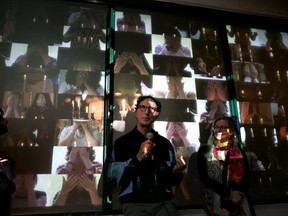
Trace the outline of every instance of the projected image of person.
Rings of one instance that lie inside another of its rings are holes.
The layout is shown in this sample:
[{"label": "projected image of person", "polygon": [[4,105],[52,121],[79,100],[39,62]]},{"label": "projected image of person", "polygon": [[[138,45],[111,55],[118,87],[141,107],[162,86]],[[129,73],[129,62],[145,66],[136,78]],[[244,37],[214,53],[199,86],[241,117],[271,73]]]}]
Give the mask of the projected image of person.
[{"label": "projected image of person", "polygon": [[[38,92],[48,92],[53,93],[56,88],[55,78],[58,72],[56,68],[56,59],[52,57],[48,54],[49,49],[47,44],[43,38],[32,38],[29,43],[25,54],[18,56],[18,57],[11,67],[14,73],[12,73],[8,76],[11,76],[11,81],[13,81],[13,86],[15,86],[15,78],[18,84],[17,86],[18,88],[23,86],[23,91]],[[8,88],[12,88],[9,85]]]},{"label": "projected image of person", "polygon": [[188,139],[187,134],[188,131],[186,127],[184,122],[167,122],[166,129],[166,138],[171,142],[175,149],[179,147],[195,147],[195,144],[194,144]]},{"label": "projected image of person", "polygon": [[[154,49],[155,56],[156,55],[172,56],[177,57],[184,57],[191,58],[192,56],[191,49],[187,46],[182,45],[181,40],[182,37],[180,31],[175,27],[168,25],[165,29],[163,34],[164,36],[164,43],[161,44],[157,44]],[[192,72],[186,69],[187,65],[187,63],[177,62],[175,59],[175,61],[171,58],[170,58],[165,61],[165,67],[164,71],[166,71],[165,74],[167,76],[173,76],[168,78],[172,80],[174,76],[179,77],[186,76],[190,77]]]},{"label": "projected image of person", "polygon": [[64,127],[59,135],[59,141],[58,145],[61,146],[87,147],[92,146],[99,146],[101,143],[100,136],[98,128],[94,126],[92,122],[88,120],[86,121],[77,121],[77,119],[74,119],[72,125],[67,125]]},{"label": "projected image of person", "polygon": [[3,107],[4,115],[5,118],[19,118],[23,117],[26,111],[25,107],[22,106],[22,96],[20,92],[9,92],[7,96],[7,98]]},{"label": "projected image of person", "polygon": [[[139,53],[133,52],[129,52],[123,51],[117,58],[114,68],[115,78],[115,91],[127,95],[131,95],[142,94],[143,89],[151,87],[151,77],[149,77],[151,72],[151,68],[146,59],[144,55]],[[131,80],[127,83],[127,79]]]},{"label": "projected image of person", "polygon": [[255,83],[259,83],[259,82],[258,76],[259,74],[257,69],[253,63],[244,63],[242,70],[243,76],[243,80],[244,82]]},{"label": "projected image of person", "polygon": [[227,115],[228,109],[226,108],[228,108],[226,104],[227,99],[226,86],[224,82],[217,80],[208,80],[198,86],[202,85],[201,86],[201,89],[204,93],[203,97],[207,98],[206,99],[205,109],[207,110],[202,113],[201,113],[199,121],[202,123],[212,123],[219,115],[219,117],[223,115],[223,116]]},{"label": "projected image of person", "polygon": [[57,167],[56,173],[59,174],[76,174],[74,173],[81,174],[101,174],[102,172],[102,165],[99,161],[95,161],[95,150],[91,147],[67,147],[67,152],[65,158],[67,162],[67,163],[61,165]]},{"label": "projected image of person", "polygon": [[13,0],[12,1],[8,1],[7,8],[5,16],[3,16],[4,21],[3,23],[3,27],[1,26],[2,30],[3,29],[1,33],[0,33],[2,36],[2,41],[4,42],[11,43],[13,40],[15,33],[16,16],[18,7],[18,5],[17,1]]},{"label": "projected image of person", "polygon": [[52,102],[51,97],[49,93],[36,93],[34,97],[33,101],[30,108],[27,111],[27,113],[26,118],[30,120],[33,119],[44,119],[48,120],[55,119],[55,109]]},{"label": "projected image of person", "polygon": [[249,163],[245,153],[240,146],[239,133],[235,121],[232,117],[220,117],[214,121],[212,126],[211,131],[207,144],[201,145],[198,154],[197,163],[200,180],[204,187],[204,201],[203,208],[207,215],[255,215],[254,209],[250,202],[248,191],[249,189]]},{"label": "projected image of person", "polygon": [[[178,155],[182,155],[182,157],[186,164],[190,163],[189,162],[189,158],[194,151],[195,153],[195,150],[196,144],[191,142],[188,137],[188,130],[184,122],[167,122],[166,129],[166,137],[172,144],[175,150],[177,156]],[[174,194],[178,197],[176,198],[181,200],[184,198],[185,201],[190,200],[192,195],[188,185],[190,184],[189,181],[189,177],[185,171],[183,173],[183,179],[180,183],[179,186],[173,187]],[[185,168],[188,169],[189,167]]]},{"label": "projected image of person", "polygon": [[268,103],[260,103],[244,101],[245,102],[240,102],[239,107],[240,105],[240,115],[241,123],[248,124],[254,123],[259,124],[273,124],[273,120],[271,110],[270,104]]},{"label": "projected image of person", "polygon": [[[49,139],[53,138],[49,135],[52,133],[53,129],[56,119],[56,111],[52,103],[51,97],[49,93],[36,93],[30,108],[28,108],[25,119],[25,127],[23,130],[23,136],[22,134],[17,142],[17,145],[26,146],[45,145]],[[49,121],[49,124],[46,122]]]},{"label": "projected image of person", "polygon": [[[167,90],[163,88],[158,89],[153,86],[154,92],[154,96],[158,98],[175,99],[182,99],[175,103],[171,100],[171,106],[180,111],[177,115],[171,113],[165,112],[162,116],[167,116],[167,120],[178,121],[182,120],[187,119],[187,121],[195,121],[194,115],[197,111],[195,106],[193,104],[194,99],[196,99],[196,94],[191,86],[195,85],[194,84],[194,80],[191,78],[192,74],[192,70],[189,63],[192,57],[191,48],[182,44],[182,36],[180,30],[176,27],[170,25],[166,25],[164,29],[163,37],[164,41],[163,43],[156,43],[156,38],[154,39],[156,44],[154,48],[154,74],[165,75],[167,86]],[[185,83],[189,83],[189,86]],[[168,99],[166,103],[169,103]]]},{"label": "projected image of person", "polygon": [[118,18],[117,19],[116,23],[117,25],[117,29],[118,31],[129,32],[146,33],[146,29],[145,22],[141,19],[141,15],[138,13],[127,11],[128,12],[123,12],[122,17]]},{"label": "projected image of person", "polygon": [[218,63],[220,64],[213,65],[212,68],[208,68],[207,70],[207,66],[206,62],[204,62],[203,58],[198,57],[197,60],[197,67],[196,65],[197,71],[198,71],[202,74],[208,76],[208,77],[212,77],[215,76],[217,78],[222,78],[221,72],[223,71],[223,63],[221,62]]},{"label": "projected image of person", "polygon": [[[140,14],[135,12],[129,11],[123,12],[116,12],[121,15],[116,19],[117,27],[117,31],[115,32],[116,40],[116,44],[119,44],[115,48],[116,52],[115,59],[114,74],[115,72],[115,91],[126,95],[130,95],[143,94],[143,91],[147,88],[151,88],[152,83],[150,75],[152,74],[152,69],[149,63],[145,54],[149,49],[149,44],[151,44],[151,39],[150,35],[146,34],[146,25]],[[128,78],[131,82],[127,85],[127,80]],[[120,44],[125,44],[124,46]]]},{"label": "projected image of person", "polygon": [[70,7],[70,14],[68,18],[68,23],[69,29],[64,33],[63,40],[65,42],[71,42],[71,47],[74,48],[99,49],[97,50],[101,50],[100,44],[100,40],[102,43],[106,43],[106,35],[102,28],[102,23],[107,15],[103,11],[80,7],[81,8],[75,7]]},{"label": "projected image of person", "polygon": [[7,146],[14,146],[15,144],[13,140],[8,132],[8,119],[7,121],[4,117],[4,112],[1,108],[0,110],[0,147]]},{"label": "projected image of person", "polygon": [[251,28],[234,26],[231,26],[230,29],[227,29],[227,33],[229,37],[234,38],[232,37],[236,38],[234,40],[235,44],[232,48],[232,58],[237,59],[247,60],[250,61],[251,59],[251,51],[252,53],[251,40],[254,41],[255,41],[258,35],[259,34],[255,31],[254,33]]},{"label": "projected image of person", "polygon": [[189,28],[193,46],[193,56],[195,57],[193,60],[193,67],[195,71],[195,74],[201,74],[201,76],[213,77],[220,78],[223,76],[223,70],[224,66],[220,40],[219,35],[218,29],[216,24],[212,22],[207,23],[202,21],[196,20],[192,20],[189,22],[190,30]]},{"label": "projected image of person", "polygon": [[[84,94],[89,95],[104,96],[104,88],[101,83],[102,74],[103,68],[102,63],[103,59],[101,53],[80,52],[80,51],[75,54],[74,53],[64,61],[68,64],[64,66],[69,70],[65,74],[63,81],[59,86],[58,93],[63,94]],[[96,56],[96,60],[91,56]],[[67,54],[70,55],[70,53]]]},{"label": "projected image of person", "polygon": [[67,147],[66,160],[68,162],[57,167],[56,174],[67,174],[67,178],[62,177],[62,181],[63,181],[61,190],[56,193],[54,197],[53,204],[55,206],[61,206],[66,205],[70,206],[84,204],[98,205],[102,204],[102,199],[99,194],[98,189],[96,185],[96,178],[94,174],[102,174],[102,163],[95,161],[95,150],[91,147]]},{"label": "projected image of person", "polygon": [[213,123],[214,120],[222,116],[228,116],[228,109],[227,102],[225,101],[218,100],[215,100],[211,101],[207,101],[205,107],[206,107],[206,111],[201,114],[200,117],[200,123]]},{"label": "projected image of person", "polygon": [[102,76],[101,71],[96,72],[72,71],[69,70],[66,74],[64,82],[60,84],[58,93],[63,94],[83,94],[92,95],[103,96],[104,94],[104,89],[102,85],[100,84],[101,76]]},{"label": "projected image of person", "polygon": [[165,43],[156,45],[155,50],[155,54],[160,55],[176,56],[185,57],[191,57],[191,51],[189,47],[186,47],[181,44],[181,36],[182,38],[180,31],[175,27],[168,25],[165,30],[164,33],[164,42]]},{"label": "projected image of person", "polygon": [[16,190],[12,197],[11,208],[35,207],[42,207],[46,206],[47,200],[47,195],[45,191],[41,191],[35,190],[35,187],[37,183],[38,178],[37,174],[28,174],[20,175],[21,174],[17,175],[16,176],[13,180],[16,186]]},{"label": "projected image of person", "polygon": [[[153,93],[156,98],[178,99],[196,99],[196,94],[194,90],[193,91],[193,86],[195,86],[194,81],[195,80],[185,77],[179,77],[167,76],[166,78],[165,76],[165,80],[167,84],[167,90],[164,86],[154,87],[153,88],[154,92]],[[158,76],[159,80],[164,81],[164,76]],[[156,81],[156,76],[154,76],[154,81],[157,82],[158,80]]]}]

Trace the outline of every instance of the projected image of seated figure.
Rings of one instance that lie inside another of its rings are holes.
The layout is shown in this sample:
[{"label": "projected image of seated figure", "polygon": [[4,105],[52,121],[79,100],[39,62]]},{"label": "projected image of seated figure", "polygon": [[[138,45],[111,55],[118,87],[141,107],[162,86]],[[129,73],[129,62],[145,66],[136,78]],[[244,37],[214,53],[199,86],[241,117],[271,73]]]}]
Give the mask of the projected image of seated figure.
[{"label": "projected image of seated figure", "polygon": [[89,95],[104,96],[104,88],[101,83],[102,72],[101,55],[98,55],[98,53],[94,53],[100,58],[94,59],[92,57],[93,53],[89,55],[89,53],[84,52],[80,52],[76,54],[73,53],[65,62],[71,62],[64,66],[68,68],[68,70],[64,76],[63,82],[61,82],[59,86],[58,93],[63,94],[82,94]]},{"label": "projected image of seated figure", "polygon": [[49,93],[36,93],[34,97],[31,106],[27,110],[25,118],[25,128],[21,132],[19,137],[17,141],[17,146],[36,146],[43,145],[49,143],[49,141],[54,136],[50,136],[52,133],[55,121],[56,121],[56,115],[55,117],[56,112],[52,102],[51,97]]},{"label": "projected image of seated figure", "polygon": [[223,82],[222,82],[218,80],[209,80],[205,82],[204,82],[203,86],[201,86],[204,90],[205,94],[204,96],[206,99],[206,106],[205,104],[206,111],[201,114],[200,117],[200,122],[203,123],[212,123],[217,117],[218,116],[226,116],[228,115],[228,111],[226,103],[227,100],[226,87]]},{"label": "projected image of seated figure", "polygon": [[185,122],[167,122],[166,129],[166,138],[170,140],[174,147],[174,148],[183,147],[195,147],[195,144],[194,144],[188,139],[187,134],[188,129],[186,127],[184,123]]},{"label": "projected image of seated figure", "polygon": [[102,174],[102,163],[95,161],[95,150],[91,147],[68,147],[65,159],[68,162],[57,167],[56,174],[66,174],[67,177],[62,176],[62,180],[63,182],[62,187],[55,195],[53,201],[53,206],[61,206],[86,205],[102,205],[102,199],[99,194],[98,189],[96,185],[96,177],[94,174]]},{"label": "projected image of seated figure", "polygon": [[[188,66],[186,61],[182,61],[186,58],[190,58],[192,57],[191,48],[187,46],[182,44],[182,36],[180,30],[176,27],[172,27],[174,26],[167,25],[163,32],[164,38],[164,42],[160,44],[156,44],[155,48],[154,46],[154,51],[155,55],[167,56],[180,57],[184,57],[181,62],[181,58],[168,58],[164,59],[164,64],[159,65],[158,67],[157,62],[154,63],[154,67],[156,70],[156,74],[159,66],[161,71],[165,71],[165,76],[186,76],[190,77],[191,75],[191,71],[188,71],[186,67]],[[163,68],[161,70],[161,67],[165,67]],[[179,61],[176,60],[178,59]]]},{"label": "projected image of seated figure", "polygon": [[129,32],[146,33],[146,28],[145,23],[141,18],[140,14],[138,13],[133,12],[129,11],[125,11],[127,12],[123,12],[122,17],[118,18],[117,19],[116,23],[117,25],[117,29],[118,31]]},{"label": "projected image of seated figure", "polygon": [[13,180],[16,186],[16,190],[12,197],[11,204],[11,208],[15,208],[34,207],[42,207],[46,206],[47,200],[47,195],[45,191],[39,191],[34,189],[37,184],[38,177],[37,174],[23,174],[25,175],[18,174]]},{"label": "projected image of seated figure", "polygon": [[9,133],[8,132],[8,122],[4,117],[4,112],[1,108],[0,111],[0,147],[7,146],[14,146],[14,142],[12,138],[11,138]]},{"label": "projected image of seated figure", "polygon": [[105,44],[106,40],[106,34],[102,29],[101,20],[105,19],[106,14],[102,14],[102,17],[99,17],[100,12],[92,9],[86,8],[71,7],[70,9],[71,13],[68,19],[68,23],[69,29],[64,33],[63,40],[65,42],[71,42],[71,47],[76,48],[96,49],[100,50],[101,49],[100,45],[100,41]]},{"label": "projected image of seated figure", "polygon": [[241,115],[240,113],[241,123],[248,124],[273,124],[272,114],[271,111],[270,104],[268,103],[245,102],[244,102],[240,102],[240,109]]},{"label": "projected image of seated figure", "polygon": [[[166,56],[168,57],[160,61],[164,60],[163,64],[157,65],[157,61],[155,62],[154,67],[154,73],[157,73],[158,68],[166,73],[160,75],[166,75],[166,79],[168,86],[168,92],[167,97],[170,98],[177,98],[177,97],[182,99],[186,98],[185,94],[182,89],[183,89],[183,84],[182,77],[191,77],[191,69],[186,61],[182,59],[176,57],[192,58],[191,48],[182,44],[182,38],[180,30],[176,27],[171,26],[167,25],[163,33],[164,37],[164,43],[156,45],[154,49],[155,57],[158,55],[162,56]],[[170,58],[169,56],[174,56]]]},{"label": "projected image of seated figure", "polygon": [[[116,19],[117,27],[115,34],[116,38],[116,43],[118,43],[115,48],[116,52],[115,57],[115,63],[114,67],[115,79],[114,84],[115,92],[119,93],[123,95],[131,95],[133,96],[142,94],[145,89],[151,88],[151,77],[152,69],[146,57],[145,52],[149,49],[148,45],[151,41],[150,35],[146,35],[146,25],[140,14],[134,12],[128,11],[124,11],[126,12],[121,12],[121,16]],[[131,80],[127,83],[127,79]],[[120,44],[126,44],[124,46]]]},{"label": "projected image of seated figure", "polygon": [[[171,105],[179,111],[179,115],[175,115],[169,112],[163,113],[162,117],[167,116],[167,120],[171,120],[172,115],[174,116],[173,121],[181,121],[186,118],[186,121],[194,121],[194,115],[196,112],[196,107],[193,106],[193,100],[197,98],[193,88],[194,84],[194,80],[191,78],[192,74],[192,70],[188,62],[192,58],[191,47],[187,44],[183,42],[184,38],[182,38],[181,31],[175,26],[168,24],[164,26],[163,32],[163,36],[158,42],[156,36],[154,39],[155,43],[153,59],[154,63],[154,74],[159,75],[154,77],[154,83],[157,83],[156,79],[166,81],[166,85],[160,86],[154,85],[153,88],[155,97],[159,98],[172,99],[167,101],[161,100],[165,103],[171,103]],[[183,100],[173,103],[173,98],[174,99],[183,99]]]},{"label": "projected image of seated figure", "polygon": [[253,63],[245,63],[243,66],[243,78],[244,76],[243,81],[246,82],[255,83],[259,83],[258,76],[258,72],[256,68]]},{"label": "projected image of seated figure", "polygon": [[232,56],[236,56],[231,58],[236,59],[247,61],[250,61],[251,59],[251,41],[255,41],[258,35],[258,33],[257,32],[253,32],[251,28],[234,26],[231,26],[231,28],[226,30],[229,37],[233,37],[235,38],[234,41],[235,43],[232,48]]},{"label": "projected image of seated figure", "polygon": [[181,36],[182,38],[180,31],[175,27],[168,25],[167,25],[165,30],[164,33],[164,42],[165,43],[156,45],[155,50],[155,54],[160,55],[176,56],[187,57],[191,57],[191,52],[190,48],[182,45],[181,42]]},{"label": "projected image of seated figure", "polygon": [[24,116],[27,108],[26,109],[23,105],[22,107],[22,96],[20,92],[5,92],[7,93],[7,97],[3,105],[4,117],[7,118],[20,118]]},{"label": "projected image of seated figure", "polygon": [[227,102],[226,101],[218,100],[215,100],[211,101],[207,101],[206,104],[206,112],[203,112],[200,116],[200,123],[213,123],[214,120],[222,116],[227,116],[229,115],[228,112]]},{"label": "projected image of seated figure", "polygon": [[180,99],[196,99],[196,94],[192,87],[195,86],[195,85],[192,79],[186,77],[182,77],[166,76],[168,77],[160,76],[154,76],[154,82],[162,82],[165,80],[167,84],[167,89],[165,84],[165,87],[164,84],[153,88],[154,92],[154,96],[158,98]]},{"label": "projected image of seated figure", "polygon": [[[17,57],[15,61],[11,66],[13,74],[12,72],[9,76],[11,81],[7,83],[12,85],[7,85],[7,89],[14,88],[21,88],[23,92],[27,91],[34,92],[48,92],[53,93],[56,87],[55,80],[54,80],[57,74],[56,63],[56,58],[49,56],[49,49],[47,44],[44,38],[31,38],[31,39],[27,47],[26,53]],[[19,84],[15,86],[15,82]],[[21,90],[19,89],[13,89],[16,90]],[[11,83],[13,80],[13,84]]]},{"label": "projected image of seated figure", "polygon": [[99,146],[101,142],[98,128],[93,125],[91,120],[73,119],[73,124],[71,125],[67,125],[64,127],[59,135],[59,141],[58,145],[61,146],[87,147],[92,146]]}]

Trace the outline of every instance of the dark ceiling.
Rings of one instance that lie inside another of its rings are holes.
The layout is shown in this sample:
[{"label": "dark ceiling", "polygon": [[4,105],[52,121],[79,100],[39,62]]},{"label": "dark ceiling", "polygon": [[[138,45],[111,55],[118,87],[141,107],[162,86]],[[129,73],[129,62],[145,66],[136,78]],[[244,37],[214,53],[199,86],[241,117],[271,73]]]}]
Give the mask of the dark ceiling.
[{"label": "dark ceiling", "polygon": [[245,14],[262,16],[269,17],[284,19],[288,19],[288,0],[157,0],[155,1],[164,2],[177,3],[177,4],[193,6],[201,7],[205,8],[221,10],[231,12],[241,13]]}]

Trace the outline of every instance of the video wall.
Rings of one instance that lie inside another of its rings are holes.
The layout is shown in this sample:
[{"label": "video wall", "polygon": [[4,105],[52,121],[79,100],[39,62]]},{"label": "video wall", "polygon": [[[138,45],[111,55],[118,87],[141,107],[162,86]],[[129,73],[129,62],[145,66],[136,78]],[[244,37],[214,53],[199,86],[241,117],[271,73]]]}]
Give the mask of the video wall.
[{"label": "video wall", "polygon": [[[202,193],[196,163],[198,147],[207,142],[211,124],[218,116],[239,114],[242,140],[250,160],[251,172],[251,194],[254,202],[287,199],[287,123],[288,101],[286,96],[288,71],[287,57],[288,33],[263,29],[252,26],[238,26],[197,17],[146,10],[116,7],[110,15],[108,5],[82,3],[38,1],[25,2],[14,0],[5,0],[1,9],[0,72],[2,76],[0,82],[0,105],[8,122],[8,133],[1,140],[0,150],[7,152],[13,158],[14,164],[12,177],[18,188],[12,199],[12,208],[15,213],[48,212],[72,212],[101,210],[103,204],[111,201],[113,210],[122,208],[117,198],[117,191],[108,192],[108,198],[103,196],[103,190],[110,190],[112,186],[103,188],[103,166],[106,155],[105,146],[111,147],[116,139],[134,128],[136,124],[134,114],[136,100],[141,95],[152,95],[161,101],[163,108],[154,129],[171,141],[177,153],[183,155],[187,165],[182,183],[173,190],[180,207],[189,208],[202,205]],[[106,47],[108,27],[111,32],[113,59],[113,83],[108,83],[105,69],[107,68]],[[112,97],[113,117],[112,124],[105,124],[107,114],[104,109],[106,93],[105,89],[111,87],[113,91]],[[111,142],[104,142],[104,131],[111,131]],[[108,17],[112,18],[113,22],[108,22]],[[29,196],[31,189],[33,196]]]}]

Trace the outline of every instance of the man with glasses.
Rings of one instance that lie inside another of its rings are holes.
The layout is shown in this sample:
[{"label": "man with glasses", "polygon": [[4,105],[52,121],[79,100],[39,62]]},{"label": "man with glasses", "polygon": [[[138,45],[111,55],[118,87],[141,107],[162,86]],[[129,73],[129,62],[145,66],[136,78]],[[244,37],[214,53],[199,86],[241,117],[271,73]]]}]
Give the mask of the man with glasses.
[{"label": "man with glasses", "polygon": [[149,215],[165,216],[170,215],[176,216],[176,203],[174,202],[171,187],[179,184],[183,177],[183,171],[187,165],[180,159],[176,157],[172,145],[169,140],[157,133],[152,127],[154,122],[159,116],[161,109],[161,103],[151,96],[140,96],[137,101],[135,109],[135,116],[138,123],[133,130],[117,139],[114,144],[112,159],[108,175],[112,179],[117,179],[117,186],[120,187],[119,199],[123,206],[123,211],[124,215]]}]

